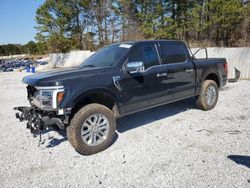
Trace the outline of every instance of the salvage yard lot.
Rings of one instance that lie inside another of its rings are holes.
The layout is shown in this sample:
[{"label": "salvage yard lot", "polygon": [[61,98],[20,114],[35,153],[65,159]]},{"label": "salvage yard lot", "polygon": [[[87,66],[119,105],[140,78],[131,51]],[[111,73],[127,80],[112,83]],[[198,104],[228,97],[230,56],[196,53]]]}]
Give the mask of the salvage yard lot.
[{"label": "salvage yard lot", "polygon": [[49,187],[54,186],[63,187],[67,186],[94,187],[98,186],[103,187],[188,187],[192,186],[197,187],[250,187],[250,81],[241,81],[237,83],[230,83],[225,87],[221,89],[218,103],[214,110],[205,112],[195,108],[193,100],[189,99],[131,115],[118,120],[117,135],[111,147],[100,153],[90,156],[83,156],[74,151],[67,140],[64,133],[59,134],[53,131],[43,135],[44,143],[38,148],[38,138],[34,138],[25,127],[25,123],[20,123],[14,118],[13,106],[28,105],[25,85],[21,83],[21,79],[28,73],[14,73],[0,73],[0,187]]}]

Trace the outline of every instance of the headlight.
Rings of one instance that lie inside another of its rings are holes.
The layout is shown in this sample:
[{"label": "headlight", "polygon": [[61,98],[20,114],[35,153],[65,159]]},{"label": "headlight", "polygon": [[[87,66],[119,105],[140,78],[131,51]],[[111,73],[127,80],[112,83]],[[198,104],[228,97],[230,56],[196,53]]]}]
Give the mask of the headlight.
[{"label": "headlight", "polygon": [[40,99],[38,96],[38,98],[40,101],[42,106],[51,107],[53,106],[53,91],[48,91],[44,90],[46,91],[41,90],[41,92],[40,90],[41,94]]},{"label": "headlight", "polygon": [[34,94],[33,101],[32,99],[32,104],[39,107],[39,108],[47,110],[51,110],[56,109],[61,102],[62,102],[64,95],[64,90],[63,88],[59,88],[47,87],[42,88],[36,87],[37,91]]}]

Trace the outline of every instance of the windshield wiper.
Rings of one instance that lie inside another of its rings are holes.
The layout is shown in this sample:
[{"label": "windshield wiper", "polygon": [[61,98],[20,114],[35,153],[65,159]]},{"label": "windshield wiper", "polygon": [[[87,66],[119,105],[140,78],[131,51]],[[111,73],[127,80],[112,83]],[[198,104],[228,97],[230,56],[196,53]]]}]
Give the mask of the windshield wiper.
[{"label": "windshield wiper", "polygon": [[81,68],[90,67],[96,67],[93,65],[82,65]]}]

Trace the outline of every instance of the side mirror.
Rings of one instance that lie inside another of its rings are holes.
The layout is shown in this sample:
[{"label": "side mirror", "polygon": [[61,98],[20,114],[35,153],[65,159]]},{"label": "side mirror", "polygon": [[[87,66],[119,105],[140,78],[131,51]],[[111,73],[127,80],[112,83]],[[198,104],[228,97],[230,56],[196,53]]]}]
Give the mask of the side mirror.
[{"label": "side mirror", "polygon": [[132,73],[136,73],[143,72],[145,68],[144,69],[144,64],[145,63],[141,62],[137,61],[139,62],[130,62],[126,63],[126,64],[125,68],[127,72]]}]

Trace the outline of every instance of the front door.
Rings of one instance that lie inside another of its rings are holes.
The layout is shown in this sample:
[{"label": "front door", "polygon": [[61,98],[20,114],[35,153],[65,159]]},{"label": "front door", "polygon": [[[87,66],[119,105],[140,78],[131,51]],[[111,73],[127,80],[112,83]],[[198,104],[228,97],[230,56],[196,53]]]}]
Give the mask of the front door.
[{"label": "front door", "polygon": [[131,62],[143,62],[145,71],[134,73],[130,73],[124,70],[120,81],[122,100],[122,108],[120,109],[122,114],[127,114],[144,109],[150,107],[159,103],[159,98],[167,87],[163,88],[157,76],[161,72],[161,68],[159,60],[159,55],[158,50],[156,44],[152,42],[153,43],[145,43],[134,47],[130,52],[124,64]]}]

